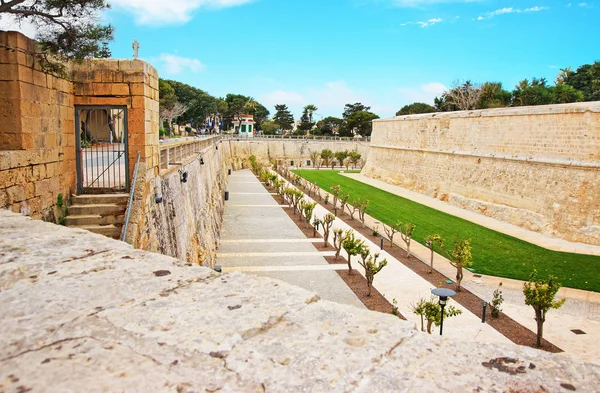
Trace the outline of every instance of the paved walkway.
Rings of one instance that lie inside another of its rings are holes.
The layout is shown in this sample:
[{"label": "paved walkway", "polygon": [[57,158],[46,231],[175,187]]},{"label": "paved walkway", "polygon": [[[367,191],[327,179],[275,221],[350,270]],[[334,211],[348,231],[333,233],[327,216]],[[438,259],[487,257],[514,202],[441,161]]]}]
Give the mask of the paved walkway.
[{"label": "paved walkway", "polygon": [[334,270],[341,268],[327,263],[323,257],[334,254],[330,251],[320,253],[313,245],[314,239],[308,239],[249,170],[235,171],[229,178],[228,187],[230,199],[226,202],[220,249],[217,255],[218,261],[226,272],[238,271],[282,280],[314,292],[324,299],[365,308],[362,303],[347,286]]},{"label": "paved walkway", "polygon": [[[557,296],[567,298],[567,302],[558,310],[552,310],[547,314],[544,329],[544,337],[564,350],[567,354],[589,362],[600,364],[600,353],[597,349],[597,343],[600,339],[600,293],[562,287]],[[483,275],[478,277],[465,269],[462,285],[480,298],[491,301],[493,292],[501,281],[504,300],[503,311],[513,319],[535,332],[537,328],[532,307],[525,305],[522,291],[523,281]],[[366,183],[439,210],[436,200],[386,183],[357,174],[346,174],[347,177]],[[504,227],[505,230],[514,230],[514,232],[504,232],[516,237],[520,231],[530,232],[508,224],[500,223],[496,220],[437,201],[445,207],[443,211],[497,230],[496,226]],[[444,256],[435,253],[434,268],[449,277],[455,276],[455,270]],[[430,250],[414,241],[411,245],[411,252],[418,258],[429,264]],[[365,223],[372,228],[382,225],[376,220],[366,214]],[[582,329],[587,334],[577,335],[571,331],[575,329]],[[395,245],[402,247],[401,240],[395,239]],[[549,243],[555,240],[563,242],[559,239],[546,238]],[[377,285],[378,275],[374,285],[381,291]],[[569,243],[576,248],[578,243]]]}]

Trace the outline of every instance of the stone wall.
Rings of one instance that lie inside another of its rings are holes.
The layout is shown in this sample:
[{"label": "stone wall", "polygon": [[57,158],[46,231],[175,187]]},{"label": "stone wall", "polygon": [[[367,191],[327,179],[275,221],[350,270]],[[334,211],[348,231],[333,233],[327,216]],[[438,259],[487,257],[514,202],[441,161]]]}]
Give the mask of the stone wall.
[{"label": "stone wall", "polygon": [[158,78],[156,70],[141,60],[94,59],[78,64],[65,64],[68,77],[64,78],[44,73],[32,53],[36,51],[36,43],[19,33],[0,31],[0,128],[0,208],[6,208],[37,218],[56,220],[53,210],[58,194],[62,194],[66,201],[76,190],[76,145],[74,105],[124,105],[128,107],[129,167],[133,173],[138,151],[141,153],[141,160],[152,174],[158,174]]},{"label": "stone wall", "polygon": [[458,341],[418,331],[413,324],[388,314],[373,312],[322,300],[315,294],[280,281],[239,273],[221,274],[165,256],[133,249],[127,244],[81,230],[59,227],[0,210],[0,332],[0,390],[4,392],[132,391],[151,392],[395,392],[597,392],[600,385],[600,367],[575,360],[564,354],[553,354],[511,344],[483,344],[468,340]]},{"label": "stone wall", "polygon": [[258,160],[267,163],[271,160],[279,160],[286,161],[289,166],[293,160],[295,166],[300,165],[307,168],[307,161],[312,159],[310,157],[311,152],[319,152],[325,149],[329,149],[334,152],[347,150],[351,151],[355,150],[361,153],[363,162],[366,161],[369,154],[369,142],[325,141],[307,139],[303,140],[267,140],[259,139],[255,140],[247,139],[230,139],[226,146],[228,156],[236,168],[240,168],[242,163],[251,155],[256,156]]},{"label": "stone wall", "polygon": [[407,188],[527,229],[573,241],[600,244],[600,174],[600,101],[574,104],[414,115],[375,120],[369,159],[363,171],[365,175]]}]

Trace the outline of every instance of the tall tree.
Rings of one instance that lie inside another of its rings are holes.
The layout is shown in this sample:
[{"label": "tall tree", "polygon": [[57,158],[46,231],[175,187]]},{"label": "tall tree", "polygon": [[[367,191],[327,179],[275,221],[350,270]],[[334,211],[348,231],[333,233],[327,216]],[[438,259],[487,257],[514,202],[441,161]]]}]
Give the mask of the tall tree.
[{"label": "tall tree", "polygon": [[486,82],[480,87],[480,92],[479,99],[476,105],[476,109],[483,109],[505,107],[509,106],[511,102],[511,93],[503,89],[502,83],[498,82]]},{"label": "tall tree", "polygon": [[362,136],[370,136],[372,131],[372,120],[380,118],[379,116],[369,111],[371,108],[360,103],[355,103],[353,104],[346,104],[345,107],[342,124],[339,132],[340,136],[354,136],[355,132]]},{"label": "tall tree", "polygon": [[526,78],[518,83],[512,93],[512,106],[545,105],[553,103],[553,92],[547,84],[546,78],[534,78],[530,81]]},{"label": "tall tree", "polygon": [[481,86],[469,80],[464,82],[458,81],[454,82],[451,89],[444,92],[440,98],[436,97],[434,101],[437,109],[441,111],[469,110],[476,109],[481,93]]},{"label": "tall tree", "polygon": [[303,111],[298,128],[301,131],[307,132],[312,130],[315,124],[313,121],[313,116],[314,112],[318,109],[315,105],[309,104],[303,108]]},{"label": "tall tree", "polygon": [[397,116],[426,113],[431,113],[436,112],[436,108],[428,104],[419,102],[416,102],[411,104],[406,105],[396,112],[396,116]]},{"label": "tall tree", "polygon": [[581,66],[574,72],[567,73],[565,80],[565,84],[569,85],[582,92],[585,101],[596,101],[600,100],[600,61],[596,61],[592,64],[586,64]]},{"label": "tall tree", "polygon": [[326,134],[331,135],[337,134],[342,123],[342,119],[334,117],[329,116],[319,121],[316,125],[322,134]]},{"label": "tall tree", "polygon": [[275,105],[276,114],[273,117],[273,121],[278,124],[281,129],[285,131],[288,130],[292,130],[294,122],[293,116],[285,104]]},{"label": "tall tree", "polygon": [[[52,54],[60,59],[70,59],[79,60],[92,57],[110,57],[110,52],[106,43],[113,40],[113,26],[101,23],[101,13],[111,6],[104,0],[37,0],[33,1],[17,0],[1,0],[0,5],[0,15],[13,15],[18,22],[27,21],[32,23],[36,28],[36,39],[39,43],[43,52]],[[64,67],[58,62],[52,61],[42,53],[38,54],[42,64],[49,72],[64,72]]]}]

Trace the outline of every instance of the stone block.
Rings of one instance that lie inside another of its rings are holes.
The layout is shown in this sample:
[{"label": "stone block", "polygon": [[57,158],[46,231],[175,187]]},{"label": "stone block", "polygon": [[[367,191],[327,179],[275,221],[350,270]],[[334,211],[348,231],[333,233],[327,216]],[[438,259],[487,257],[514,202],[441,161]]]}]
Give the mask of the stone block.
[{"label": "stone block", "polygon": [[47,81],[46,74],[40,71],[36,71],[34,70],[32,71],[33,75],[33,84],[40,87],[47,88]]},{"label": "stone block", "polygon": [[93,83],[93,94],[96,96],[110,96],[112,93],[111,88],[111,84],[109,83]]},{"label": "stone block", "polygon": [[23,136],[20,132],[19,134],[1,133],[0,142],[0,150],[15,150],[23,148]]},{"label": "stone block", "polygon": [[130,94],[129,85],[126,83],[115,83],[111,84],[111,94],[117,96],[129,96]]},{"label": "stone block", "polygon": [[4,190],[0,188],[0,209],[4,209],[5,208],[9,205],[8,200],[8,196],[5,190]]},{"label": "stone block", "polygon": [[141,96],[145,96],[148,94],[149,90],[148,86],[146,84],[142,83],[130,83],[131,96],[132,95],[136,96],[137,95]]},{"label": "stone block", "polygon": [[46,196],[49,194],[50,190],[50,179],[43,179],[45,180],[41,180],[34,183],[35,189],[35,196]]},{"label": "stone block", "polygon": [[20,91],[19,86],[16,82],[12,81],[0,81],[0,99],[16,100],[20,99]]},{"label": "stone block", "polygon": [[17,80],[18,76],[18,72],[17,65],[15,64],[0,64],[0,81],[12,81]]},{"label": "stone block", "polygon": [[8,198],[8,203],[13,204],[13,203],[17,203],[25,200],[26,198],[26,193],[25,186],[23,185],[18,184],[7,188],[6,191]]}]

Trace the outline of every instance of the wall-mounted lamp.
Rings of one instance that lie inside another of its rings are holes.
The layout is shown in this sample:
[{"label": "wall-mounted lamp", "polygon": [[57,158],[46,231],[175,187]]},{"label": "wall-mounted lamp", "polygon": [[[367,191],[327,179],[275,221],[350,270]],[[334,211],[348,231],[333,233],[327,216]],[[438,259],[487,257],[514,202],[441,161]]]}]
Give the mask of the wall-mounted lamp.
[{"label": "wall-mounted lamp", "polygon": [[180,180],[182,183],[186,183],[188,179],[188,172],[186,171],[180,171]]},{"label": "wall-mounted lamp", "polygon": [[218,145],[215,145],[216,150],[218,150]]},{"label": "wall-mounted lamp", "polygon": [[155,195],[155,203],[159,204],[162,203],[163,199],[163,197],[161,191],[160,182],[160,178],[156,176],[155,181],[154,191]]},{"label": "wall-mounted lamp", "polygon": [[199,161],[201,165],[205,165],[204,164],[203,156],[202,158],[201,156]]}]

